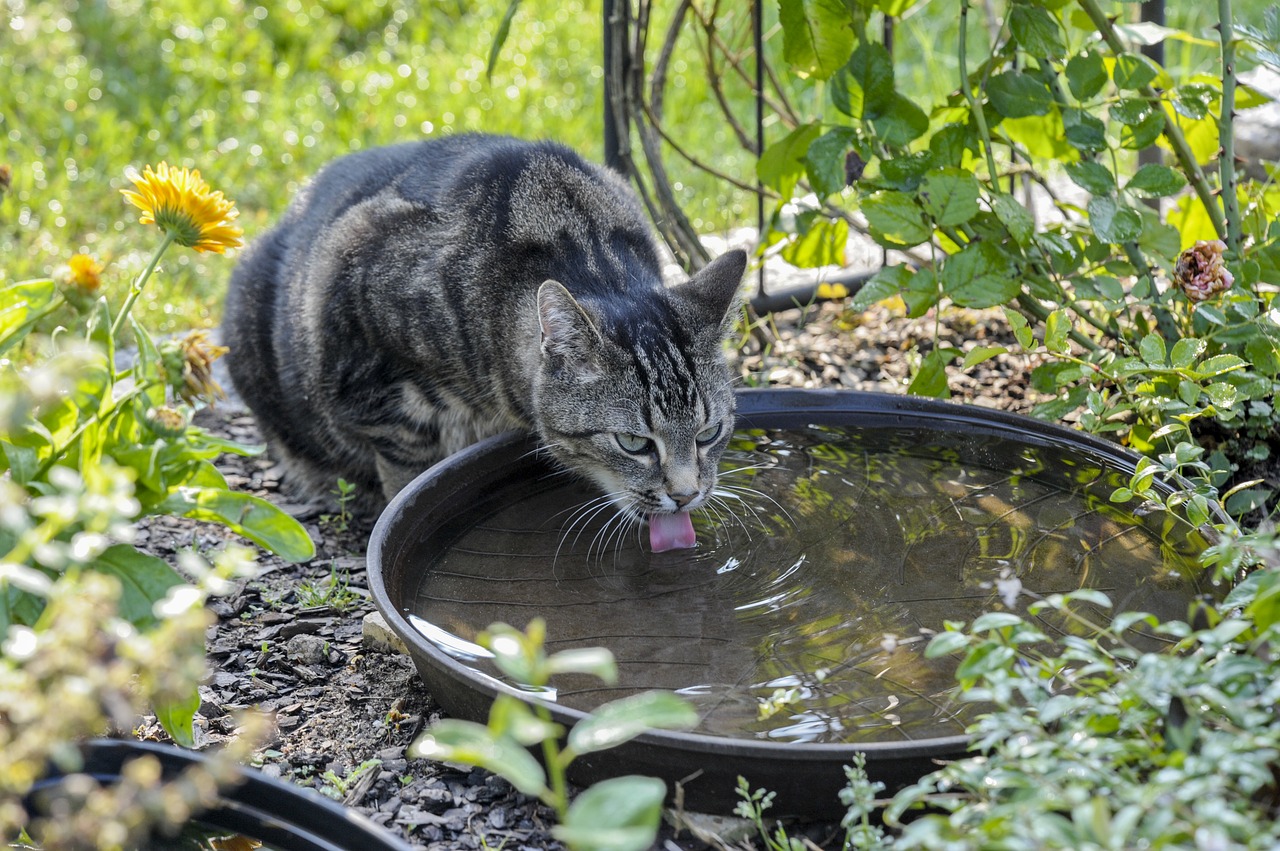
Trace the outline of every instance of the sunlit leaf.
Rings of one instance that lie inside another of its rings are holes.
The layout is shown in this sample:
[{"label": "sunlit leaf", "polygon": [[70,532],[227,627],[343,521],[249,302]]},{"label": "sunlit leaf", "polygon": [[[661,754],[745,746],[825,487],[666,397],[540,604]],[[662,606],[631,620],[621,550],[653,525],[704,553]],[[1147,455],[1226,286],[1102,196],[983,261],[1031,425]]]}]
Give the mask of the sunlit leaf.
[{"label": "sunlit leaf", "polygon": [[502,776],[523,794],[538,795],[545,790],[546,776],[541,765],[524,747],[510,737],[494,735],[486,726],[455,719],[446,719],[436,723],[410,746],[409,753],[411,757],[456,762],[477,766]]},{"label": "sunlit leaf", "polygon": [[196,743],[194,733],[194,718],[201,704],[201,699],[197,688],[194,684],[183,697],[157,701],[154,707],[156,718],[173,740],[181,747],[194,748]]},{"label": "sunlit leaf", "polygon": [[169,590],[184,583],[184,579],[163,559],[140,552],[131,545],[121,543],[110,546],[91,563],[94,570],[115,577],[121,584],[121,595],[118,606],[120,615],[137,627],[146,628],[155,624],[154,605],[165,597]]},{"label": "sunlit leaf", "polygon": [[576,851],[643,851],[654,844],[661,818],[662,804],[666,794],[666,785],[660,779],[628,775],[602,781],[583,791],[571,804],[563,824],[552,828],[553,836]]},{"label": "sunlit leaf", "polygon": [[685,730],[695,726],[698,721],[697,711],[688,702],[670,692],[651,691],[603,704],[574,726],[569,735],[568,744],[578,754],[589,753],[616,747],[651,729]]},{"label": "sunlit leaf", "polygon": [[207,521],[218,522],[290,562],[303,562],[314,558],[315,552],[314,544],[303,526],[295,519],[271,503],[249,494],[213,488],[179,487],[157,506],[157,511]]},{"label": "sunlit leaf", "polygon": [[854,47],[855,40],[849,8],[842,0],[781,0],[779,18],[783,31],[783,56],[800,76],[811,76],[825,81],[847,61]]}]

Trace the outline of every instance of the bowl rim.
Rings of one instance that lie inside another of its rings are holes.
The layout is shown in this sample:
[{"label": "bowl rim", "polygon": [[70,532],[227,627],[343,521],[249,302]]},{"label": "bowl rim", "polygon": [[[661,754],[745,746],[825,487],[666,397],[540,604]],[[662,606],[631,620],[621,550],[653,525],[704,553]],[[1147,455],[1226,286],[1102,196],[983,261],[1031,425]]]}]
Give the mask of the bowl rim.
[{"label": "bowl rim", "polygon": [[[837,412],[842,414],[905,419],[928,426],[949,422],[1032,438],[1029,442],[1070,447],[1131,471],[1142,455],[1086,432],[1002,410],[930,398],[880,392],[833,389],[757,388],[737,390],[739,428],[750,428],[752,418]],[[536,437],[521,431],[507,431],[467,447],[424,471],[391,500],[373,528],[367,552],[369,589],[376,606],[394,632],[415,652],[429,661],[434,669],[492,700],[502,693],[548,708],[557,722],[571,727],[590,713],[545,700],[495,679],[482,679],[426,639],[395,607],[382,571],[385,543],[423,487],[499,447],[526,443],[536,445]],[[653,730],[643,733],[634,741],[654,747],[666,747],[713,756],[749,753],[757,758],[846,763],[858,752],[870,762],[964,755],[973,739],[964,733],[896,741],[808,743],[733,737],[681,731]],[[1175,482],[1156,478],[1157,486],[1172,492]]]}]

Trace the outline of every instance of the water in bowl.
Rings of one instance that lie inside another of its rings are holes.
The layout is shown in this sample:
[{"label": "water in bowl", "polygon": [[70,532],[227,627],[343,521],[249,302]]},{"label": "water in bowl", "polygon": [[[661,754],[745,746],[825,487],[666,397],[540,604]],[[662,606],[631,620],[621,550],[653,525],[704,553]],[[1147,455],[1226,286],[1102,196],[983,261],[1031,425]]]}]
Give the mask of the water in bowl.
[{"label": "water in bowl", "polygon": [[[550,650],[603,645],[617,656],[621,679],[613,687],[585,677],[559,679],[552,699],[583,711],[638,690],[674,689],[695,703],[702,719],[698,732],[726,737],[836,743],[900,741],[961,734],[981,708],[953,698],[955,658],[925,659],[924,645],[946,620],[971,620],[986,611],[1011,610],[1024,614],[1033,596],[1090,587],[1108,594],[1116,609],[1149,611],[1164,619],[1186,617],[1189,600],[1207,588],[1196,560],[1207,541],[1182,518],[1109,500],[1129,476],[1084,456],[1076,449],[926,429],[814,427],[800,429],[739,431],[724,458],[717,498],[694,519],[697,548],[653,555],[641,530],[617,522],[614,511],[585,508],[599,496],[590,486],[544,470],[535,487],[523,481],[514,497],[500,487],[461,525],[457,539],[427,563],[409,620],[442,649],[488,675],[495,673],[473,640],[496,620],[522,627],[535,615],[547,618]],[[1035,619],[1050,634],[1084,629],[1050,614]]]}]

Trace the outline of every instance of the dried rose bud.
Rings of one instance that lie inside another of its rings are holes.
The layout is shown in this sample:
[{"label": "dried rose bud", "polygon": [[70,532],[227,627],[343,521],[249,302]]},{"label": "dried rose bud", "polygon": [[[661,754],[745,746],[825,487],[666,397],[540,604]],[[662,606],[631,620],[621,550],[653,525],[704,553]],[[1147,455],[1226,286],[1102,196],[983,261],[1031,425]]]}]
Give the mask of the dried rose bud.
[{"label": "dried rose bud", "polygon": [[1219,240],[1207,241],[1196,241],[1194,246],[1182,252],[1176,263],[1174,281],[1192,303],[1199,303],[1229,289],[1234,284],[1234,275],[1223,266],[1223,254],[1226,248],[1225,243]]},{"label": "dried rose bud", "polygon": [[860,180],[866,168],[866,163],[856,151],[850,151],[846,155],[844,167],[846,186],[852,186]]}]

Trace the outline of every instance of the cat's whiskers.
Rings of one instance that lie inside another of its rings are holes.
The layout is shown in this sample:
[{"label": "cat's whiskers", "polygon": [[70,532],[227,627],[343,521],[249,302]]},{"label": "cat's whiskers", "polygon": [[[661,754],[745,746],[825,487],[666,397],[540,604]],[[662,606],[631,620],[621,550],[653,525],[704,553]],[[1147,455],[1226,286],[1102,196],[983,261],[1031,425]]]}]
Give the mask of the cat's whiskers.
[{"label": "cat's whiskers", "polygon": [[[570,547],[576,547],[582,535],[599,513],[613,505],[616,498],[622,495],[621,493],[612,493],[598,496],[588,500],[584,503],[566,509],[553,515],[552,519],[566,514],[570,515],[561,528],[562,533],[553,558],[553,568],[559,557],[571,533],[573,537]],[[590,557],[590,547],[586,556]]]},{"label": "cat's whiskers", "polygon": [[759,521],[759,517],[755,507],[751,505],[745,497],[749,495],[772,504],[783,515],[792,526],[796,526],[796,521],[789,511],[780,502],[764,492],[747,486],[721,482],[718,489],[723,497],[738,499],[740,503],[754,514]]},{"label": "cat's whiskers", "polygon": [[[734,511],[723,496],[714,492],[708,496],[706,507],[714,512],[722,529],[727,529],[728,525],[724,518],[726,513],[737,522],[747,536],[748,540],[752,539],[751,531],[738,512]],[[752,512],[758,525],[759,517],[755,513],[753,508],[744,504],[745,508]]]}]

